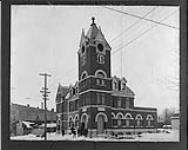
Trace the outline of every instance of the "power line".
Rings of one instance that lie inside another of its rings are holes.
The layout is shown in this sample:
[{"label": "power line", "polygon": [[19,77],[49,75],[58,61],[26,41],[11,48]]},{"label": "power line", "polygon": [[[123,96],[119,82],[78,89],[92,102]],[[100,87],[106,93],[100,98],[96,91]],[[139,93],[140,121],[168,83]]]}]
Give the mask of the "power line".
[{"label": "power line", "polygon": [[172,28],[178,30],[179,30],[179,28],[174,26],[170,25],[164,23],[149,19],[145,18],[142,17],[137,15],[128,13],[117,9],[104,6],[103,7],[105,8],[116,12],[131,16],[137,18],[152,22],[157,24]]},{"label": "power line", "polygon": [[[132,43],[136,40],[143,36],[145,34],[158,25],[159,24],[156,24],[154,25],[140,34],[136,37],[124,45],[120,47],[115,51],[112,53],[112,55],[116,53],[120,50],[122,49],[120,48],[126,47]],[[166,20],[167,18],[171,16],[178,11],[175,11],[173,12],[161,20],[162,21]]]},{"label": "power line", "polygon": [[138,19],[140,20],[138,20],[132,24],[122,32],[112,39],[109,43],[111,43],[117,39],[119,38],[117,37],[119,37],[123,34],[129,30],[141,21],[147,16],[155,10],[157,9],[157,6],[153,8],[143,16],[140,18]]},{"label": "power line", "polygon": [[[112,54],[112,55],[116,53],[120,50],[122,50],[120,49],[129,45],[135,41],[136,40],[143,36],[145,34],[158,25],[159,24],[156,24],[154,25],[148,29],[146,30],[135,38],[130,41],[124,45],[116,49]],[[171,16],[175,13],[177,12],[177,10],[173,12],[161,20],[162,21],[166,20],[167,18]],[[144,15],[144,16],[139,19],[143,18],[142,19],[149,13],[149,12],[148,13]],[[153,8],[150,12],[151,14],[152,10],[153,10],[153,11],[157,8]],[[71,79],[73,79],[73,77],[72,75]],[[74,75],[75,78],[77,76],[75,75]],[[138,20],[140,21],[142,20]],[[69,72],[68,70],[67,72]],[[68,78],[70,79],[70,77]]]}]

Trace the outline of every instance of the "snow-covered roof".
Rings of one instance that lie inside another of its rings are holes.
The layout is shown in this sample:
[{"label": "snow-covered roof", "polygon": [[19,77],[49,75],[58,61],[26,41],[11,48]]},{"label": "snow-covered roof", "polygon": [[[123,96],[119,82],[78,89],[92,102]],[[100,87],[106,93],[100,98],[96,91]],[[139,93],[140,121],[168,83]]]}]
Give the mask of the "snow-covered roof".
[{"label": "snow-covered roof", "polygon": [[[56,123],[47,123],[47,128],[52,128],[56,127]],[[40,127],[44,127],[44,124],[43,124],[41,125],[40,126]]]},{"label": "snow-covered roof", "polygon": [[32,128],[32,124],[33,125],[36,123],[25,121],[20,121],[25,125],[26,125],[27,128]]}]

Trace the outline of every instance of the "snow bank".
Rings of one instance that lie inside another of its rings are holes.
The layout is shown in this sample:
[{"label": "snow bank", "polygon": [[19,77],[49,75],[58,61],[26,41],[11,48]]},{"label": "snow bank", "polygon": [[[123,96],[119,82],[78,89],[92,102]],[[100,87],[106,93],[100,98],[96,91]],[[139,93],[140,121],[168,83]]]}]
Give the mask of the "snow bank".
[{"label": "snow bank", "polygon": [[[63,136],[59,134],[55,133],[49,133],[47,134],[47,138],[48,140],[57,141],[97,141],[95,142],[100,141],[117,142],[153,142],[178,142],[179,140],[179,131],[177,130],[161,130],[161,132],[157,133],[144,133],[142,134],[138,137],[137,135],[133,135],[131,139],[125,138],[120,139],[112,138],[108,137],[108,138],[99,137],[91,138],[81,136],[79,137],[75,137],[72,135],[65,135]],[[19,136],[11,137],[11,140],[45,140],[43,139],[45,138],[37,137],[34,135],[30,134],[30,135],[23,136]],[[167,131],[169,132],[166,132]]]}]

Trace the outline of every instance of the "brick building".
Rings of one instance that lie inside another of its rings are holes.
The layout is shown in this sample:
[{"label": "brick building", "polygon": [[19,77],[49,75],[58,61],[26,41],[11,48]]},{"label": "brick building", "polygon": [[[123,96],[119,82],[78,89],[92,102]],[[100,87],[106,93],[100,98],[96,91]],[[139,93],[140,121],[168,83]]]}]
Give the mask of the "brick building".
[{"label": "brick building", "polygon": [[[37,107],[36,109],[36,107],[32,107],[28,105],[27,106],[23,105],[15,104],[11,103],[10,110],[10,122],[21,121],[38,122],[42,122],[40,123],[44,122],[44,114],[45,110],[41,108]],[[47,120],[48,122],[52,122],[56,121],[56,111],[55,113],[53,109],[50,111],[51,110],[47,110]]]},{"label": "brick building", "polygon": [[56,99],[57,123],[57,130],[61,131],[61,129],[67,131],[73,124],[75,128],[82,126],[87,129],[89,136],[94,136],[106,133],[119,132],[125,133],[126,132],[132,132],[153,130],[156,128],[157,116],[157,108],[139,107],[134,107],[134,99],[135,95],[133,91],[127,86],[127,80],[123,77],[124,78],[119,78],[115,76],[111,77],[111,48],[104,36],[101,30],[101,28],[96,25],[92,17],[92,22],[88,31],[86,35],[83,30],[82,32],[80,44],[78,52],[79,68],[79,74],[78,81],[72,86],[62,86],[60,83],[57,90]]},{"label": "brick building", "polygon": [[[31,132],[32,130],[32,125],[35,125],[44,123],[44,116],[45,110],[42,108],[37,107],[32,107],[28,105],[27,106],[23,105],[15,104],[11,103],[10,110],[10,136],[21,135],[27,134]],[[47,122],[52,123],[52,122],[56,122],[56,111],[55,113],[53,108],[50,112],[50,110],[47,110]]]}]

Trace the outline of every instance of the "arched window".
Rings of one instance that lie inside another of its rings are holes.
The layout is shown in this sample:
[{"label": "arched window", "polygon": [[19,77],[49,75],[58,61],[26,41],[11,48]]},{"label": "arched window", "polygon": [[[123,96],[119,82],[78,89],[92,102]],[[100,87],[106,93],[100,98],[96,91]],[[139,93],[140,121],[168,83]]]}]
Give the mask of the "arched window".
[{"label": "arched window", "polygon": [[105,56],[101,54],[98,54],[97,57],[97,63],[101,64],[105,64]]},{"label": "arched window", "polygon": [[79,116],[80,115],[76,114],[74,119],[75,127],[79,127]]},{"label": "arched window", "polygon": [[116,118],[115,113],[111,112],[112,118],[113,119],[115,119]]},{"label": "arched window", "polygon": [[142,116],[140,115],[142,114],[137,114],[135,118],[136,122],[136,126],[141,126],[141,120],[143,120]]},{"label": "arched window", "polygon": [[104,121],[107,122],[108,122],[108,118],[106,114],[102,112],[100,112],[96,115],[95,120],[96,123],[98,121],[98,117],[102,115],[104,117]]},{"label": "arched window", "polygon": [[149,114],[148,114],[146,119],[148,122],[148,126],[151,126],[151,121],[153,120],[153,116]]},{"label": "arched window", "polygon": [[88,117],[87,113],[83,113],[81,117],[81,123],[85,130],[87,128],[88,118]]},{"label": "arched window", "polygon": [[120,126],[122,125],[123,114],[119,112],[117,115],[117,125]]},{"label": "arched window", "polygon": [[88,75],[88,74],[85,70],[81,75],[81,79],[85,79]]},{"label": "arched window", "polygon": [[126,122],[126,126],[130,126],[130,120],[133,119],[131,114],[129,113],[128,112],[125,116]]},{"label": "arched window", "polygon": [[107,78],[107,77],[106,73],[102,70],[98,70],[95,72],[95,76],[98,78]]}]

